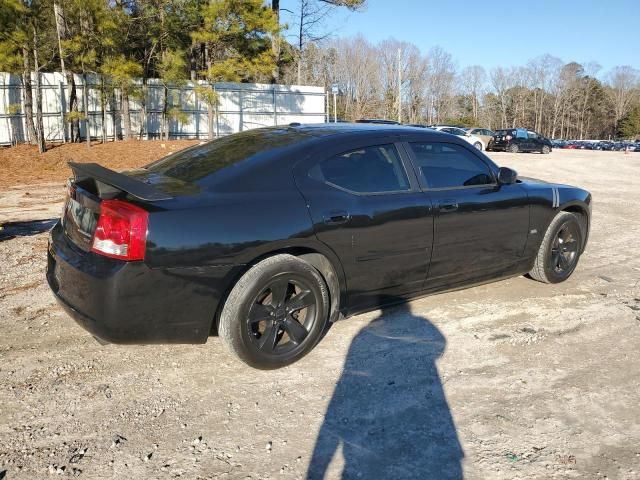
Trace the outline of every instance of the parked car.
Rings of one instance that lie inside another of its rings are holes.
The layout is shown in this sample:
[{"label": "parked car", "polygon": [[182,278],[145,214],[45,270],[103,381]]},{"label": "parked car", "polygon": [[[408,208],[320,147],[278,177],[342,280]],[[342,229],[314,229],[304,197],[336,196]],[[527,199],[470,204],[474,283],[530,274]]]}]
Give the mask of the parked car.
[{"label": "parked car", "polygon": [[442,125],[433,125],[429,127],[430,129],[447,133],[455,135],[462,138],[476,148],[480,150],[486,150],[486,145],[483,140],[479,137],[471,134],[465,131],[464,129],[457,127]]},{"label": "parked car", "polygon": [[215,330],[231,352],[253,367],[268,369],[284,366],[304,356],[318,343],[330,322],[413,297],[528,273],[534,279],[548,283],[562,282],[572,274],[585,247],[590,228],[591,194],[579,188],[520,177],[510,168],[500,167],[461,138],[431,130],[379,125],[323,124],[261,128],[225,137],[180,151],[138,170],[120,174],[96,164],[70,163],[75,176],[70,182],[62,219],[50,232],[46,278],[57,299],[70,316],[102,342],[135,344],[158,343],[204,343]]},{"label": "parked car", "polygon": [[400,125],[400,123],[396,121],[392,120],[380,119],[359,119],[355,121],[357,122],[355,123],[366,123],[377,124],[396,125]]},{"label": "parked car", "polygon": [[495,132],[489,129],[481,128],[466,128],[465,131],[480,138],[485,146],[488,146],[492,140],[495,134]]},{"label": "parked car", "polygon": [[545,154],[552,152],[552,144],[550,140],[535,132],[527,129],[518,128],[516,129],[505,129],[497,130],[492,142],[488,149],[492,151],[507,151],[512,153],[525,152],[539,152]]}]

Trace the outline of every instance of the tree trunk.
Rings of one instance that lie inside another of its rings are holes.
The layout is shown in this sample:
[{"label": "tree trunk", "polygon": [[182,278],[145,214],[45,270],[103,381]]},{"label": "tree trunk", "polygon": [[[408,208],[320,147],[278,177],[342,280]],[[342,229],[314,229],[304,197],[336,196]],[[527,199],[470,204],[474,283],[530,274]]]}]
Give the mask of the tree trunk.
[{"label": "tree trunk", "polygon": [[[61,70],[63,77],[67,78],[67,75],[64,58],[64,53],[62,45],[62,40],[66,38],[66,23],[63,9],[62,8],[58,1],[54,0],[54,12],[59,51]],[[64,144],[66,141],[66,127],[63,123],[63,130],[64,128],[62,138]],[[73,137],[72,131],[69,136]],[[71,138],[72,142],[73,138]]]},{"label": "tree trunk", "polygon": [[142,117],[140,125],[140,130],[139,139],[142,140],[147,130],[147,109],[146,105],[147,93],[147,74],[145,69],[145,73],[142,80],[142,88],[141,103]]},{"label": "tree trunk", "polygon": [[105,83],[103,75],[100,78],[101,89],[100,96],[101,101],[102,131],[102,143],[107,143],[107,124],[106,103],[106,99],[107,95]]},{"label": "tree trunk", "polygon": [[38,148],[40,153],[44,153],[46,149],[44,130],[43,122],[42,101],[41,76],[38,53],[38,35],[35,26],[32,26],[33,34],[33,48],[34,68],[36,75],[36,135]]},{"label": "tree trunk", "polygon": [[162,119],[161,140],[162,140],[164,135],[164,140],[168,140],[169,138],[168,114],[168,103],[169,97],[168,88],[165,84],[163,90],[164,93],[162,115]]},{"label": "tree trunk", "polygon": [[[272,38],[272,49],[275,61],[275,65],[272,71],[272,83],[276,84],[279,80],[280,76],[279,63],[281,52],[280,38],[278,34],[278,36]],[[279,25],[280,22],[280,18],[279,14],[280,10],[280,0],[272,0],[271,5],[272,10],[276,17]]]},{"label": "tree trunk", "polygon": [[68,111],[74,114],[73,119],[70,123],[70,138],[71,142],[80,142],[80,125],[77,113],[78,113],[78,102],[77,91],[74,73],[67,70],[66,78],[67,78]]},{"label": "tree trunk", "polygon": [[120,123],[119,121],[120,117],[118,108],[117,107],[117,103],[116,90],[115,88],[111,90],[110,101],[110,105],[112,118],[113,128],[113,140],[114,142],[118,140],[118,127]]},{"label": "tree trunk", "polygon": [[123,136],[124,140],[129,140],[131,137],[131,126],[129,106],[129,100],[128,93],[126,89],[122,89],[121,100],[121,107],[123,122],[123,130],[124,128]]},{"label": "tree trunk", "polygon": [[[65,61],[65,57],[62,45],[62,41],[68,38],[68,33],[64,10],[60,3],[57,1],[54,2],[54,12],[60,59],[61,71],[67,82],[67,90],[68,112],[74,113],[73,119],[69,124],[70,129],[69,133],[70,141],[75,142],[80,140],[79,121],[77,117],[78,108],[77,95],[75,80],[73,73],[66,69]],[[62,136],[67,137],[66,134]]]},{"label": "tree trunk", "polygon": [[25,120],[27,133],[27,143],[36,144],[36,132],[33,117],[33,96],[31,76],[30,53],[27,48],[23,48],[23,62],[24,68],[22,76]]},{"label": "tree trunk", "polygon": [[83,102],[85,122],[85,137],[87,147],[90,147],[91,138],[90,129],[89,111],[88,102],[88,85],[87,76],[86,72],[83,72]]}]

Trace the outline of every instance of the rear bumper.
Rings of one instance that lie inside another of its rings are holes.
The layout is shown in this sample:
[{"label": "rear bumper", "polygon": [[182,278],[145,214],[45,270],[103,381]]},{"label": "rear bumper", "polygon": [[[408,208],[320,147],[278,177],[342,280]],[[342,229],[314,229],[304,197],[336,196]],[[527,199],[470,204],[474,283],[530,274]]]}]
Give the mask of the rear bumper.
[{"label": "rear bumper", "polygon": [[127,344],[182,343],[205,343],[210,333],[212,323],[219,304],[238,267],[219,266],[200,269],[192,268],[150,268],[143,262],[125,262],[82,251],[69,242],[59,224],[52,230],[48,251],[47,281],[61,306],[82,327],[103,342]]},{"label": "rear bumper", "polygon": [[492,151],[506,151],[508,145],[506,144],[502,144],[490,143],[487,148],[487,150]]}]

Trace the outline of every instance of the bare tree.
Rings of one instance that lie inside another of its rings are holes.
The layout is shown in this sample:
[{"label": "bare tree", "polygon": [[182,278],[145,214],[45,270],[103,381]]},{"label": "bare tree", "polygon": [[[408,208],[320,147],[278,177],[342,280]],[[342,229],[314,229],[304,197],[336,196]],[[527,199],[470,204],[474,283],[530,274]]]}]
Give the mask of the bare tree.
[{"label": "bare tree", "polygon": [[448,117],[449,109],[453,103],[455,74],[455,67],[451,55],[439,46],[436,46],[429,51],[427,55],[428,66],[427,67],[427,83],[426,87],[427,109],[427,123],[439,123]]},{"label": "bare tree", "polygon": [[483,96],[487,79],[486,73],[483,67],[478,65],[475,65],[464,68],[460,75],[460,81],[462,88],[463,94],[469,98],[471,106],[471,115],[477,122],[480,112],[480,100]]},{"label": "bare tree", "polygon": [[610,88],[610,96],[613,107],[613,128],[615,129],[619,121],[630,111],[632,103],[638,99],[640,84],[640,72],[629,66],[621,66],[613,69],[609,76],[608,81]]}]

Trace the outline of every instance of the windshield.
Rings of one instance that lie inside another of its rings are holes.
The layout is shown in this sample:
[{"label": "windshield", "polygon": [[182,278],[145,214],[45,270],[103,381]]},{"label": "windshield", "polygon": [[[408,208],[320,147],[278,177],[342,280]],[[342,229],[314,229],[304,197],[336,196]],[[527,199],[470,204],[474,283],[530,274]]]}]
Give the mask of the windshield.
[{"label": "windshield", "polygon": [[271,153],[276,150],[297,142],[303,139],[307,135],[286,129],[267,128],[253,130],[227,136],[181,151],[143,167],[150,172],[179,179],[188,182],[198,181],[226,167]]}]

